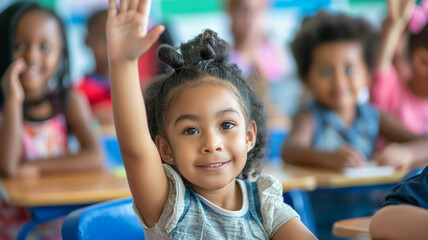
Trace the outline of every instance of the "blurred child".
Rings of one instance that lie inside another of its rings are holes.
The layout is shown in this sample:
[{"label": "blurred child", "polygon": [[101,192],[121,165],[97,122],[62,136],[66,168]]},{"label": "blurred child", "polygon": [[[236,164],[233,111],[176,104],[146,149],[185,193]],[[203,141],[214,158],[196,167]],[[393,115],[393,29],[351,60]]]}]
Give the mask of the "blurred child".
[{"label": "blurred child", "polygon": [[87,25],[87,34],[85,40],[86,45],[92,50],[95,62],[95,70],[93,73],[85,75],[83,79],[78,84],[76,89],[84,93],[90,103],[93,115],[98,120],[100,124],[113,124],[113,116],[111,98],[108,60],[106,38],[107,9],[103,9],[95,12],[88,18]]},{"label": "blurred child", "polygon": [[[100,124],[112,124],[114,123],[112,108],[109,69],[106,40],[106,35],[107,9],[102,9],[97,11],[96,11],[88,18],[87,27],[87,35],[85,39],[86,45],[92,50],[95,62],[95,70],[93,73],[85,75],[81,81],[77,84],[76,89],[79,91],[84,93],[90,103],[93,114]],[[139,70],[140,80],[143,88],[149,83],[154,76],[160,72],[164,71],[164,66],[157,60],[156,55],[157,46],[162,43],[168,44],[172,44],[172,40],[168,32],[164,32],[157,43],[152,46],[145,55],[139,58]]]},{"label": "blurred child", "polygon": [[[0,14],[0,35],[3,36],[0,41],[0,75],[2,76],[0,94],[0,175],[4,177],[32,177],[51,172],[72,171],[91,169],[97,169],[102,167],[102,154],[95,135],[90,127],[91,117],[89,107],[79,96],[69,89],[70,83],[68,53],[64,26],[58,16],[53,12],[34,3],[26,2],[20,2],[10,6]],[[75,135],[80,145],[80,151],[72,154],[69,150],[67,141],[69,134]]]},{"label": "blurred child", "polygon": [[400,183],[395,187],[391,191],[386,197],[386,200],[382,208],[375,214],[370,223],[370,234],[372,239],[399,240],[405,240],[409,239],[416,240],[423,240],[427,239],[428,233],[428,228],[425,226],[428,221],[428,167],[426,167],[422,173],[411,178],[406,181]]},{"label": "blurred child", "polygon": [[[374,50],[370,47],[375,47],[374,32],[368,24],[361,18],[352,18],[342,14],[334,15],[324,12],[320,12],[313,17],[306,18],[291,45],[301,80],[313,94],[314,100],[310,105],[300,111],[294,120],[292,129],[283,146],[282,153],[283,160],[288,163],[305,164],[314,166],[339,169],[346,167],[360,167],[370,160],[380,165],[388,165],[398,168],[411,168],[428,163],[427,139],[422,138],[408,131],[389,115],[380,112],[369,104],[362,96],[369,83],[370,73],[374,65],[373,61]],[[378,205],[376,198],[370,199],[373,195],[369,193],[354,194],[321,192],[310,193],[311,200],[318,229],[320,239],[335,239],[331,234],[332,225],[336,220],[373,214]],[[373,155],[375,147],[375,141],[379,135],[383,136],[394,142],[377,155]]]},{"label": "blurred child", "polygon": [[284,114],[269,97],[269,87],[270,83],[280,82],[285,79],[286,71],[286,59],[284,53],[285,51],[276,46],[267,36],[266,15],[268,4],[268,0],[253,1],[255,0],[228,0],[227,10],[231,19],[231,29],[233,37],[233,52],[231,58],[231,62],[237,64],[249,81],[259,93],[265,103],[268,117],[278,117]]},{"label": "blurred child", "polygon": [[262,175],[253,183],[235,178],[246,178],[259,172],[260,159],[266,142],[265,122],[262,105],[244,79],[236,65],[227,65],[229,45],[223,40],[218,38],[215,32],[208,30],[180,46],[180,52],[169,46],[162,46],[158,51],[158,59],[173,68],[147,88],[144,100],[139,88],[137,60],[156,40],[163,30],[164,26],[159,26],[146,33],[150,1],[121,1],[119,10],[114,0],[110,0],[107,28],[108,50],[111,69],[113,104],[117,134],[131,190],[133,194],[135,211],[145,229],[147,239],[268,239],[316,239],[301,222],[292,208],[283,202],[281,183],[268,175]]},{"label": "blurred child", "polygon": [[[314,17],[305,19],[300,30],[292,43],[292,51],[296,61],[300,77],[303,82],[312,92],[315,101],[297,115],[290,133],[283,147],[282,155],[285,162],[300,163],[333,168],[352,167],[362,166],[368,160],[373,160],[380,165],[390,165],[396,168],[411,168],[422,165],[428,161],[427,140],[420,137],[408,131],[392,117],[379,111],[364,101],[358,100],[362,92],[369,84],[370,72],[373,67],[373,58],[374,50],[368,46],[374,46],[374,33],[369,25],[361,19],[348,17],[344,15],[331,15],[325,12],[320,12]],[[390,145],[381,153],[374,155],[375,141],[379,135],[395,143]]]},{"label": "blurred child", "polygon": [[[380,110],[387,112],[393,115],[407,128],[415,134],[428,134],[428,30],[428,1],[422,1],[420,6],[414,6],[414,0],[407,0],[405,1],[388,1],[389,8],[389,12],[382,29],[382,41],[381,48],[372,85],[371,94],[373,104],[377,106]],[[392,62],[394,51],[399,45],[402,33],[408,24],[409,33],[408,44],[409,61],[411,65],[410,78],[401,80]]]}]

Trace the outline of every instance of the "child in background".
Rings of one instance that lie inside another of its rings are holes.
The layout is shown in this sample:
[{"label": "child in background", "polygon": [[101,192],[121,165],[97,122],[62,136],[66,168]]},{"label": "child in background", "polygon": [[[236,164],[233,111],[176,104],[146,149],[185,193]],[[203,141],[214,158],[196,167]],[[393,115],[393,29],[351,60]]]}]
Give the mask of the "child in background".
[{"label": "child in background", "polygon": [[169,46],[162,46],[158,51],[159,60],[174,68],[165,75],[161,76],[147,88],[144,100],[139,87],[137,60],[156,40],[163,30],[164,26],[159,26],[146,33],[150,1],[120,1],[120,9],[117,9],[115,0],[110,0],[107,28],[108,50],[111,69],[113,104],[116,129],[123,159],[134,201],[134,208],[143,226],[147,239],[268,239],[316,239],[301,222],[292,208],[283,202],[281,183],[268,175],[261,175],[255,183],[235,179],[239,176],[246,178],[259,172],[258,166],[266,141],[265,122],[262,105],[244,79],[236,65],[228,65],[228,44],[209,29],[180,47],[180,52]]},{"label": "child in background", "polygon": [[395,187],[391,191],[386,197],[386,200],[383,206],[373,217],[370,223],[370,231],[371,239],[398,240],[405,240],[409,239],[416,240],[423,240],[427,239],[428,233],[428,229],[426,225],[428,221],[428,166],[421,173],[405,181],[400,183]]},{"label": "child in background", "polygon": [[[381,110],[389,113],[393,115],[407,128],[415,134],[428,134],[428,23],[428,1],[422,1],[420,6],[414,6],[414,0],[408,0],[404,1],[388,1],[389,7],[389,14],[383,25],[382,32],[382,41],[381,48],[371,89],[372,102]],[[408,40],[409,50],[409,60],[412,68],[410,79],[405,79],[400,81],[396,70],[392,64],[392,57],[396,48],[399,43],[400,37],[407,24],[410,36]]]},{"label": "child in background", "polygon": [[[334,15],[324,12],[320,12],[314,16],[306,18],[291,45],[301,80],[314,96],[313,102],[308,106],[300,111],[294,120],[292,129],[283,146],[282,157],[285,162],[297,164],[306,164],[319,167],[340,169],[346,167],[359,167],[371,160],[380,165],[388,165],[398,168],[413,168],[428,163],[427,139],[422,138],[408,131],[389,115],[380,112],[360,97],[362,92],[369,84],[370,72],[373,67],[373,57],[374,51],[369,47],[375,47],[374,32],[368,24],[361,18],[352,18],[342,14]],[[331,234],[331,227],[336,220],[373,214],[379,204],[372,193],[351,194],[316,191],[309,194],[312,205],[320,239],[335,239]],[[379,135],[384,136],[394,143],[378,154],[374,156],[375,142]],[[376,192],[380,196],[379,203],[384,195]]]},{"label": "child in background", "polygon": [[[53,12],[34,3],[26,2],[20,2],[10,6],[0,14],[0,51],[0,73],[1,77],[0,101],[0,176],[5,177],[34,177],[44,173],[97,169],[102,168],[102,153],[96,137],[90,127],[91,117],[89,107],[79,96],[69,89],[70,83],[68,53],[64,26],[58,16]],[[80,150],[76,153],[70,153],[67,140],[70,133],[75,135],[80,144]],[[12,228],[5,224],[3,220],[12,210],[2,207],[0,233],[8,233]]]},{"label": "child in background", "polygon": [[108,61],[106,37],[107,9],[103,9],[95,12],[88,18],[87,25],[87,34],[85,39],[85,43],[92,51],[95,62],[95,70],[93,73],[85,75],[83,79],[78,84],[76,87],[77,90],[83,92],[90,104],[93,115],[98,120],[100,124],[113,124],[113,114],[112,109]]},{"label": "child in background", "polygon": [[268,117],[279,117],[285,115],[277,105],[273,102],[269,93],[269,88],[271,83],[276,83],[284,80],[286,76],[286,62],[285,51],[273,43],[268,37],[266,24],[268,4],[268,0],[261,0],[257,1],[251,0],[227,0],[227,10],[231,20],[231,30],[233,37],[233,52],[231,58],[231,63],[236,63],[243,72],[245,76],[250,83],[257,91],[265,103]]},{"label": "child in background", "polygon": [[[87,25],[87,35],[85,39],[85,43],[92,51],[95,62],[95,70],[93,73],[85,75],[81,81],[77,84],[76,89],[84,94],[90,103],[92,112],[99,123],[108,125],[114,122],[112,109],[111,96],[109,69],[106,40],[107,9],[103,9],[96,11],[88,18]],[[172,40],[168,32],[164,32],[161,36],[159,41],[154,46],[150,48],[146,54],[139,59],[139,71],[141,83],[143,88],[149,83],[154,76],[160,72],[163,72],[165,67],[156,59],[156,47],[161,43],[172,44]]]},{"label": "child in background", "polygon": [[[291,45],[301,80],[312,91],[315,101],[297,115],[291,131],[284,144],[282,154],[284,161],[291,163],[300,163],[332,168],[357,167],[364,165],[366,161],[371,159],[380,165],[390,165],[396,168],[412,168],[422,165],[428,161],[428,153],[426,145],[428,141],[406,130],[401,124],[388,114],[382,113],[367,103],[359,100],[361,93],[369,84],[370,72],[373,66],[373,56],[374,50],[369,46],[375,46],[374,33],[369,25],[361,19],[348,17],[344,15],[332,15],[325,12],[320,12],[316,16],[305,19],[300,30]],[[386,148],[383,152],[373,155],[375,147],[375,141],[379,135],[395,143]]]}]

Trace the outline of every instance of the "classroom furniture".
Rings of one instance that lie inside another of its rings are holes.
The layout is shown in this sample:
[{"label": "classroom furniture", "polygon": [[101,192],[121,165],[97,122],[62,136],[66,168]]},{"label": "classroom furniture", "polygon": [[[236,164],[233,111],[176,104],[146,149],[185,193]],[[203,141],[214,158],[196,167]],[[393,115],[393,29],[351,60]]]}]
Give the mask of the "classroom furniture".
[{"label": "classroom furniture", "polygon": [[37,178],[32,178],[0,179],[0,195],[9,205],[29,208],[33,219],[27,223],[21,230],[18,236],[18,240],[25,239],[26,236],[33,228],[42,223],[65,215],[74,210],[90,204],[123,197],[131,196],[126,178],[120,178],[107,171],[99,170],[101,171],[92,171],[61,173],[43,175]]},{"label": "classroom furniture", "polygon": [[332,231],[334,236],[344,238],[350,238],[360,240],[366,239],[370,239],[369,230],[369,225],[372,217],[361,217],[357,218],[354,218],[341,220],[334,223]]},{"label": "classroom furniture", "polygon": [[92,240],[101,239],[105,240],[112,239],[144,239],[144,231],[139,220],[132,210],[132,198],[123,198],[92,205],[73,211],[66,216],[62,228],[62,238],[65,240]]},{"label": "classroom furniture", "polygon": [[408,170],[399,170],[395,171],[390,175],[384,175],[380,176],[378,175],[357,177],[351,178],[346,177],[341,169],[332,169],[322,168],[310,166],[298,165],[283,163],[281,167],[283,172],[284,176],[292,178],[304,177],[311,176],[316,179],[316,183],[317,189],[323,188],[330,189],[340,188],[368,186],[390,184],[395,184],[399,182],[408,172]]}]

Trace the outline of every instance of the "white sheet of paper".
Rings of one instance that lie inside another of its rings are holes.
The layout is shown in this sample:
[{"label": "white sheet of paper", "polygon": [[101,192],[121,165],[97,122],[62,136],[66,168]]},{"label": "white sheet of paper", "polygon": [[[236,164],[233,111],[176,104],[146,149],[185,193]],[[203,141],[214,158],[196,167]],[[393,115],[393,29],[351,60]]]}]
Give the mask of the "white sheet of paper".
[{"label": "white sheet of paper", "polygon": [[383,176],[387,176],[392,175],[395,171],[393,167],[387,166],[378,166],[376,165],[372,162],[367,162],[364,166],[357,168],[344,168],[343,172],[346,177],[349,178],[357,178],[370,177]]}]

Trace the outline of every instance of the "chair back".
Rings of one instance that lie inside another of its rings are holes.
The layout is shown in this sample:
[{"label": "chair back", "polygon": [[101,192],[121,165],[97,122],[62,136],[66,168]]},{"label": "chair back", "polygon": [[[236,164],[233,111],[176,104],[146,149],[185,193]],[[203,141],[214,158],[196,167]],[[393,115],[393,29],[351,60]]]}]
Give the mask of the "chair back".
[{"label": "chair back", "polygon": [[144,239],[144,231],[142,226],[132,209],[132,198],[125,198],[96,204],[76,210],[67,215],[62,226],[62,236],[64,240],[71,240],[122,239]]}]

